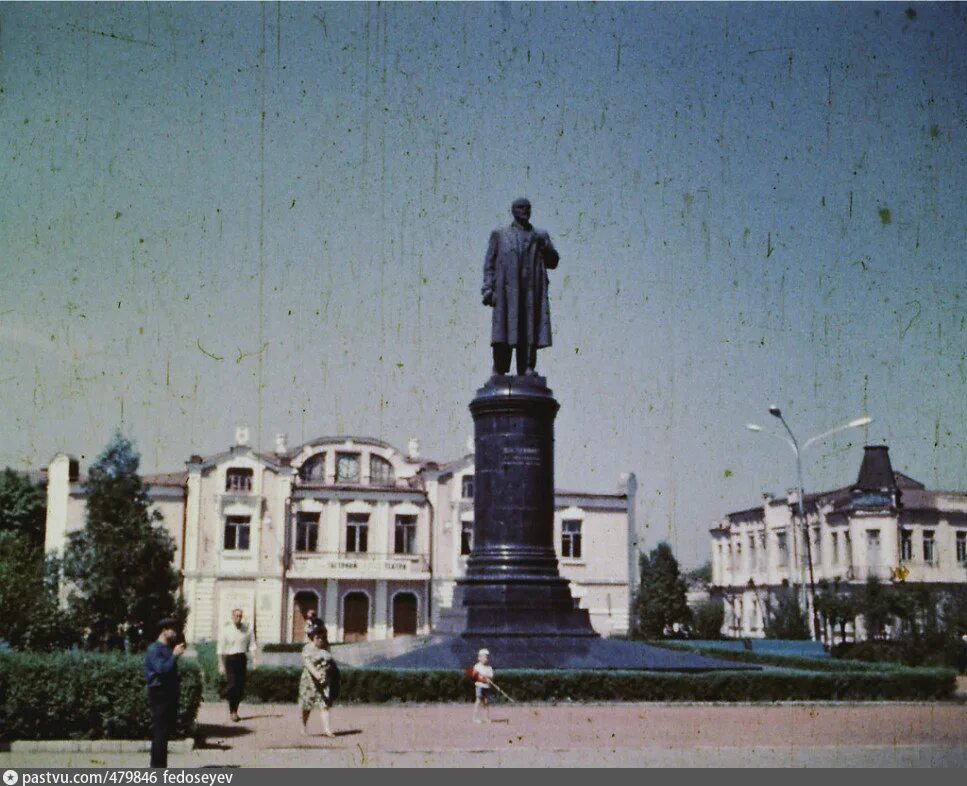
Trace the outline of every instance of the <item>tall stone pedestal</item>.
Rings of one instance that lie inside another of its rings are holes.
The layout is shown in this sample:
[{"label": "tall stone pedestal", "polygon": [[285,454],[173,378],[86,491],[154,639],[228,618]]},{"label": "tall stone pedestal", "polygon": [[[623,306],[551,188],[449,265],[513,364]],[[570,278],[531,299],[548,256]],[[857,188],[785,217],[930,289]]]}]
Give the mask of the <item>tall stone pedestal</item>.
[{"label": "tall stone pedestal", "polygon": [[475,477],[473,545],[464,578],[458,580],[451,611],[435,636],[405,652],[397,652],[399,639],[386,643],[386,653],[370,662],[368,667],[403,669],[464,669],[475,661],[478,648],[488,647],[496,669],[626,669],[700,672],[709,670],[759,668],[638,643],[600,638],[593,630],[587,610],[578,609],[566,581],[559,573],[553,538],[554,504],[554,419],[559,407],[542,377],[494,376],[478,392],[470,406],[475,426]]},{"label": "tall stone pedestal", "polygon": [[569,582],[560,576],[553,539],[554,501],[554,419],[559,407],[543,377],[507,376],[493,376],[469,405],[475,424],[475,477],[473,547],[467,562],[466,576],[457,583],[467,619],[462,636],[595,636],[587,610],[578,609],[569,589]]}]

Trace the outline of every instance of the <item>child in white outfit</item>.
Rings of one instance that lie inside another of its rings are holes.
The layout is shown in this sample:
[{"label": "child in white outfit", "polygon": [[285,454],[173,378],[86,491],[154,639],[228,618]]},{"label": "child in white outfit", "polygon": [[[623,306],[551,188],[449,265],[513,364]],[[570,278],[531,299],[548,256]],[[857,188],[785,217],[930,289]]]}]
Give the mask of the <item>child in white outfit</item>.
[{"label": "child in white outfit", "polygon": [[481,649],[478,653],[477,663],[473,667],[472,672],[474,680],[476,698],[474,708],[474,722],[480,723],[479,710],[483,707],[486,722],[490,723],[489,706],[489,699],[492,688],[491,684],[494,674],[494,669],[489,664],[489,650]]}]

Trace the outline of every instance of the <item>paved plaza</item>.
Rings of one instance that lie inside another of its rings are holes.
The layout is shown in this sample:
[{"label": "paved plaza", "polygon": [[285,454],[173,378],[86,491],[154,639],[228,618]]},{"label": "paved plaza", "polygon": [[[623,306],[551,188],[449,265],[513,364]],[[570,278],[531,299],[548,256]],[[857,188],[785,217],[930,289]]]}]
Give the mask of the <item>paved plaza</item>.
[{"label": "paved plaza", "polygon": [[[314,716],[308,737],[301,737],[295,705],[243,705],[241,723],[230,723],[224,704],[203,704],[199,718],[199,744],[193,751],[171,754],[169,764],[174,767],[231,766],[293,767],[494,766],[586,767],[591,766],[697,766],[844,766],[967,767],[967,706],[957,703],[793,703],[773,705],[650,704],[640,703],[569,705],[505,705],[494,708],[492,724],[473,724],[470,704],[337,706],[333,711],[335,740],[319,736],[318,718]],[[31,753],[14,751],[0,754],[0,767],[90,766],[146,766],[147,753]]]}]

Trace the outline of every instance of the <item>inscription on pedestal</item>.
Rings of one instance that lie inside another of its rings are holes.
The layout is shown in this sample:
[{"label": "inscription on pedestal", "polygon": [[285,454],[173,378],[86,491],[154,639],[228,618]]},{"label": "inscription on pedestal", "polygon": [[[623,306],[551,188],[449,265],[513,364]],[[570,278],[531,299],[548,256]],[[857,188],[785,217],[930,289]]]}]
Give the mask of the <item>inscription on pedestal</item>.
[{"label": "inscription on pedestal", "polygon": [[541,452],[539,447],[517,446],[503,446],[502,449],[501,459],[504,466],[515,466],[538,467],[541,463]]}]

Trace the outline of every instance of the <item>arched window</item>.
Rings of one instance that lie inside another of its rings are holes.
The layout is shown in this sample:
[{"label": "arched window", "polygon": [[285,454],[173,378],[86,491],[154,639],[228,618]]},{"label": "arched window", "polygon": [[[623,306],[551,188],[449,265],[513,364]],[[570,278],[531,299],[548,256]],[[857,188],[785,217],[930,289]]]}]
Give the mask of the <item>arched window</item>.
[{"label": "arched window", "polygon": [[320,483],[324,481],[325,477],[325,453],[319,453],[307,459],[302,465],[299,471],[299,476],[303,481]]},{"label": "arched window", "polygon": [[395,484],[395,479],[392,465],[389,461],[375,454],[370,454],[370,482],[374,485],[390,486]]}]

